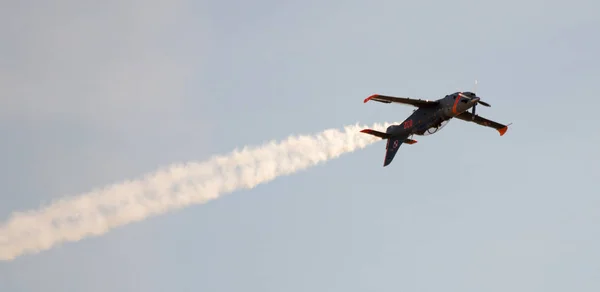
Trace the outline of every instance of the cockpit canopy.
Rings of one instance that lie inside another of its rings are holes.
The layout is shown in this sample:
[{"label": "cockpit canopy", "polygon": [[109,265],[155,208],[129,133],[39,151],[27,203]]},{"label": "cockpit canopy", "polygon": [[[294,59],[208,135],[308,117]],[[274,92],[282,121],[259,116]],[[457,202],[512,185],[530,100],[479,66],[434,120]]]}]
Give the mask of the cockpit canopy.
[{"label": "cockpit canopy", "polygon": [[470,98],[475,98],[476,96],[476,94],[472,92],[462,92],[463,97],[466,96]]},{"label": "cockpit canopy", "polygon": [[461,100],[463,103],[467,103],[470,101],[472,101],[472,99],[477,97],[475,93],[467,91],[465,92],[456,92],[452,94],[454,100],[455,99],[460,95],[461,96]]},{"label": "cockpit canopy", "polygon": [[477,97],[475,93],[467,91],[465,92],[456,92],[452,94],[454,98],[454,99],[459,95],[460,95],[464,98],[471,99]]}]

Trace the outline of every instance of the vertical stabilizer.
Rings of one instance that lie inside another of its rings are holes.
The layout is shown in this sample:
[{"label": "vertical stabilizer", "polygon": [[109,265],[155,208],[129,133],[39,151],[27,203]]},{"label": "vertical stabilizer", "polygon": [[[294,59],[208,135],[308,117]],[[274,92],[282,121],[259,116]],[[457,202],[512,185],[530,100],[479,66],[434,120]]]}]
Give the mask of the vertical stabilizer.
[{"label": "vertical stabilizer", "polygon": [[403,143],[407,137],[408,136],[393,136],[388,138],[386,146],[386,153],[384,158],[384,162],[383,166],[385,167],[391,163],[400,147]]}]

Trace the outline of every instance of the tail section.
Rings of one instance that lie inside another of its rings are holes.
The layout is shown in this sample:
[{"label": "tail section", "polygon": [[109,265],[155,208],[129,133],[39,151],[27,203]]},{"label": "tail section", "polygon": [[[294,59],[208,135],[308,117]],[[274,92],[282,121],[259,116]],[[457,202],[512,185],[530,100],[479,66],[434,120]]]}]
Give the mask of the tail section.
[{"label": "tail section", "polygon": [[392,134],[386,133],[381,132],[370,129],[365,129],[360,132],[372,135],[378,137],[382,139],[387,139],[386,149],[386,153],[384,158],[384,162],[383,166],[385,167],[391,163],[400,147],[404,143],[412,145],[418,142],[416,140],[408,139],[407,135],[397,136],[393,136]]}]

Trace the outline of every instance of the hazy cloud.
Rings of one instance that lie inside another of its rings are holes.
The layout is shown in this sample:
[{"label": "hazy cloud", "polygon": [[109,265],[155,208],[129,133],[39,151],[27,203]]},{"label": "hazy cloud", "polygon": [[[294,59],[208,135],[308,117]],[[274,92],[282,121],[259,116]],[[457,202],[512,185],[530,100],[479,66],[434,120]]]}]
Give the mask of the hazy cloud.
[{"label": "hazy cloud", "polygon": [[189,59],[181,58],[182,50],[187,44],[169,42],[169,37],[178,34],[183,25],[178,22],[178,18],[185,10],[184,1],[144,1],[136,0],[91,2],[63,0],[37,3],[12,1],[1,5],[0,13],[3,23],[0,33],[3,40],[0,51],[5,58],[0,64],[0,116],[31,120],[46,119],[50,117],[74,117],[102,123],[121,122],[129,117],[138,118],[145,115],[171,112],[182,104],[182,89],[187,75],[193,67],[195,59],[190,60],[190,55],[182,54]]}]

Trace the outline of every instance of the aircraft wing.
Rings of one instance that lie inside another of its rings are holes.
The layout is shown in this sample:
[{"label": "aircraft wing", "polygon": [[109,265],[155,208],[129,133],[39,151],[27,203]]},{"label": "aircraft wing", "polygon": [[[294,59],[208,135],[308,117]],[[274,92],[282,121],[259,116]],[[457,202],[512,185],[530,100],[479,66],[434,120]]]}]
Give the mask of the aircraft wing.
[{"label": "aircraft wing", "polygon": [[467,111],[465,112],[464,112],[459,115],[455,116],[456,118],[469,122],[473,122],[480,125],[496,129],[500,134],[501,136],[505,134],[508,128],[508,125],[501,124],[497,122],[490,120],[487,119],[477,115],[473,115],[473,114]]},{"label": "aircraft wing", "polygon": [[384,103],[399,103],[411,105],[418,107],[423,107],[436,106],[440,102],[430,100],[416,99],[404,97],[398,97],[382,95],[378,94],[374,94],[365,99],[364,103],[369,102],[367,101],[372,100]]}]

